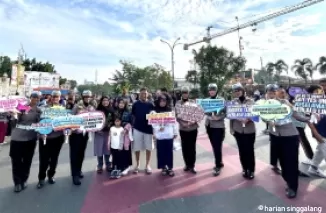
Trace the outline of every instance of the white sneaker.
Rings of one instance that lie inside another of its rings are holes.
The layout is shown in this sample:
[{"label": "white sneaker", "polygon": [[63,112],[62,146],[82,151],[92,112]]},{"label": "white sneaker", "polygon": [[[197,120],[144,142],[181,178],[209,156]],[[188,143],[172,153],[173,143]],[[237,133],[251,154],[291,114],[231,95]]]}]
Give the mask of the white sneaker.
[{"label": "white sneaker", "polygon": [[302,161],[302,164],[309,165],[309,166],[312,165],[312,161],[310,159],[306,159],[308,160]]},{"label": "white sneaker", "polygon": [[326,176],[323,171],[318,168],[319,169],[314,169],[311,165],[308,170],[308,173],[311,175],[318,176],[324,178],[326,178]]},{"label": "white sneaker", "polygon": [[123,176],[125,176],[129,173],[130,167],[126,168],[121,174]]}]

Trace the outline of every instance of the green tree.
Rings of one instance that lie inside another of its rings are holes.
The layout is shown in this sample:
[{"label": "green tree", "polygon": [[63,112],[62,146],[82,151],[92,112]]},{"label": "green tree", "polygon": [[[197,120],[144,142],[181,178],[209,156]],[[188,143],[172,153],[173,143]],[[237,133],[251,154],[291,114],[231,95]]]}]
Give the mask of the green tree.
[{"label": "green tree", "polygon": [[296,75],[297,76],[298,76],[305,80],[306,85],[309,77],[312,79],[313,73],[313,64],[310,58],[305,58],[301,60],[299,59],[295,60],[294,65],[293,64],[292,69]]},{"label": "green tree", "polygon": [[67,79],[65,78],[60,78],[59,81],[59,85],[64,85],[67,81]]},{"label": "green tree", "polygon": [[246,62],[245,58],[239,56],[235,56],[234,53],[228,50],[223,47],[211,46],[202,46],[198,52],[193,51],[194,56],[194,60],[199,68],[199,79],[200,89],[203,94],[207,94],[207,87],[209,83],[216,83],[218,87],[218,91],[221,91],[223,87],[226,83],[228,81],[237,74],[239,74],[244,68]]},{"label": "green tree", "polygon": [[325,75],[326,73],[326,57],[324,56],[323,56],[319,58],[319,62],[316,64],[315,68],[321,75]]},{"label": "green tree", "polygon": [[84,85],[79,85],[77,86],[77,90],[81,93],[86,90],[90,90],[95,95],[108,95],[112,93],[114,89],[114,87],[107,82],[102,83],[104,84],[100,84]]},{"label": "green tree", "polygon": [[9,77],[10,76],[12,67],[12,62],[10,58],[11,57],[5,56],[0,56],[0,76],[2,76],[6,73]]},{"label": "green tree", "polygon": [[195,70],[189,70],[186,75],[185,77],[186,81],[193,84],[195,88],[196,84],[197,86],[198,80],[200,77],[199,72],[198,72]]},{"label": "green tree", "polygon": [[288,73],[288,65],[282,60],[280,59],[275,62],[276,63],[269,62],[266,66],[266,70],[268,77],[272,77],[269,79],[268,79],[268,83],[273,83],[270,81],[275,81],[279,82],[280,81],[280,77],[282,73]]},{"label": "green tree", "polygon": [[69,84],[70,83],[72,89],[76,88],[77,86],[77,81],[75,80],[69,80]]}]

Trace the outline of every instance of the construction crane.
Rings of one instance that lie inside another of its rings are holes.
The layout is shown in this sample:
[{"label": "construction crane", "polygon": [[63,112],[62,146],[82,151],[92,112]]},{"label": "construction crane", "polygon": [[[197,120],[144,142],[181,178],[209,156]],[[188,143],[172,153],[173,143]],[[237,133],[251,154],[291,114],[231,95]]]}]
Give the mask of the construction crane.
[{"label": "construction crane", "polygon": [[325,0],[307,0],[303,2],[301,2],[301,3],[286,7],[278,11],[273,13],[245,23],[231,28],[216,34],[212,35],[209,37],[204,37],[202,40],[187,44],[184,44],[184,50],[188,50],[190,46],[191,46],[204,42],[209,43],[212,39],[225,35],[232,33],[241,29],[243,29],[251,26],[254,27],[259,23],[261,23],[272,19],[276,17],[280,16],[299,10],[324,1]]}]

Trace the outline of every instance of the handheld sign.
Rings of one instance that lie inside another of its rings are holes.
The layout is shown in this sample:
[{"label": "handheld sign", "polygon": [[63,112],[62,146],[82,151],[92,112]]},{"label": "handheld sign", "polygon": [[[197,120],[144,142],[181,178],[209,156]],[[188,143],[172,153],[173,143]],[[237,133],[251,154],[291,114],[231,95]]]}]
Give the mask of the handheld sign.
[{"label": "handheld sign", "polygon": [[83,120],[83,125],[78,128],[82,131],[87,132],[94,132],[99,131],[103,129],[105,124],[105,114],[99,111],[93,111],[91,112],[84,112],[77,115],[75,116],[82,118]]},{"label": "handheld sign", "polygon": [[[252,105],[241,104],[230,101],[231,102],[227,102],[226,111],[226,117],[229,119],[233,119],[240,120],[249,119],[255,122],[259,122],[259,116],[252,114]],[[245,127],[245,123],[243,123],[243,127]]]},{"label": "handheld sign", "polygon": [[39,123],[31,125],[34,127],[35,131],[42,135],[44,138],[44,146],[46,143],[46,136],[52,132],[53,131],[52,124],[52,119],[44,119],[39,122]]},{"label": "handheld sign", "polygon": [[73,116],[69,116],[67,117],[59,117],[55,118],[52,120],[53,130],[56,131],[63,131],[67,129],[78,129],[83,125],[84,121],[83,117]]},{"label": "handheld sign", "polygon": [[193,122],[199,122],[203,119],[205,115],[203,109],[196,104],[192,103],[186,103],[182,105],[176,105],[176,107],[175,109],[177,114],[177,118],[178,118],[184,121]]},{"label": "handheld sign", "polygon": [[295,102],[294,106],[296,111],[298,112],[309,113],[323,114],[324,116],[326,113],[326,95],[316,94],[300,94],[295,97]]},{"label": "handheld sign", "polygon": [[68,110],[63,107],[59,106],[57,107],[50,107],[52,108],[43,107],[41,108],[42,114],[41,113],[41,118],[54,118],[58,117],[67,116],[71,115],[71,110]]},{"label": "handheld sign", "polygon": [[0,112],[8,112],[16,108],[19,104],[21,105],[25,105],[27,103],[27,99],[22,97],[16,96],[12,96],[14,97],[5,98],[7,97],[1,98],[0,99]]},{"label": "handheld sign", "polygon": [[296,97],[296,95],[301,94],[308,94],[306,90],[302,88],[298,87],[290,87],[288,91],[289,91],[289,95],[293,97]]},{"label": "handheld sign", "polygon": [[205,113],[213,112],[217,112],[217,113],[222,110],[225,106],[225,100],[223,99],[197,99],[195,103],[202,107]]},{"label": "handheld sign", "polygon": [[263,120],[270,121],[282,120],[287,118],[291,115],[292,111],[291,107],[285,104],[283,104],[279,101],[274,99],[269,99],[271,100],[260,100],[255,103],[252,108],[252,114],[260,116]]},{"label": "handheld sign", "polygon": [[176,123],[176,121],[175,114],[173,112],[157,113],[153,111],[149,114],[146,115],[146,119],[148,120],[148,124],[151,125],[156,124],[163,125],[168,124],[172,124]]}]

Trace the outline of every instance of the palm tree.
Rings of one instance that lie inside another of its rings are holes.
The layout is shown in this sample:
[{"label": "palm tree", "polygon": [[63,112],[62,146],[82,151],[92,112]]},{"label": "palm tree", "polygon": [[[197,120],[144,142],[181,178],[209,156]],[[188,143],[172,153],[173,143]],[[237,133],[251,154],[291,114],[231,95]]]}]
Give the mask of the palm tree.
[{"label": "palm tree", "polygon": [[275,78],[275,80],[279,81],[282,73],[288,73],[288,66],[283,60],[279,59],[274,63],[270,62],[266,65],[266,69],[269,79],[270,80],[271,80],[270,77]]},{"label": "palm tree", "polygon": [[301,60],[299,59],[295,60],[294,65],[293,64],[292,69],[296,75],[300,77],[305,80],[306,85],[309,77],[312,79],[313,73],[313,64],[310,58],[305,58]]},{"label": "palm tree", "polygon": [[318,72],[322,75],[325,75],[326,73],[326,57],[324,56],[323,56],[319,58],[319,62],[316,64],[315,69],[315,70],[320,71]]}]

